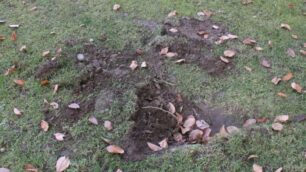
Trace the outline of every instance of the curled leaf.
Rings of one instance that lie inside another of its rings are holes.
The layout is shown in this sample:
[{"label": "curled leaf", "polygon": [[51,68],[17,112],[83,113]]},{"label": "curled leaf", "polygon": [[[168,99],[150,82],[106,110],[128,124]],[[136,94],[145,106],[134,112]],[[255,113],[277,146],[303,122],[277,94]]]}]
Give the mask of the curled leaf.
[{"label": "curled leaf", "polygon": [[168,139],[166,138],[164,139],[163,140],[159,142],[160,147],[164,149],[168,147],[168,141],[167,143]]},{"label": "curled leaf", "polygon": [[185,121],[183,125],[185,129],[186,128],[189,128],[190,129],[195,125],[196,121],[195,117],[193,115],[189,115]]},{"label": "curled leaf", "polygon": [[63,141],[65,136],[65,134],[61,133],[55,133],[54,136],[56,139],[56,140],[61,141]]},{"label": "curled leaf", "polygon": [[253,46],[257,43],[256,42],[255,40],[250,38],[245,38],[247,39],[243,40],[243,44]]},{"label": "curled leaf", "polygon": [[162,48],[160,52],[160,55],[166,55],[168,53],[169,49],[168,47],[164,47],[166,48]]},{"label": "curled leaf", "polygon": [[11,74],[16,71],[16,66],[14,65],[10,67],[5,71],[4,75],[7,76]]},{"label": "curled leaf", "polygon": [[192,130],[189,135],[189,141],[192,141],[190,142],[201,140],[203,135],[204,134],[202,130],[196,129],[194,130]]},{"label": "curled leaf", "polygon": [[118,4],[114,4],[113,7],[113,11],[117,11],[122,7]]},{"label": "curled leaf", "polygon": [[291,29],[290,25],[283,23],[281,23],[281,28],[285,29],[286,30],[291,31]]},{"label": "curled leaf", "polygon": [[106,147],[107,152],[114,154],[124,154],[125,151],[120,147],[115,145],[110,145]]},{"label": "curled leaf", "polygon": [[95,116],[90,116],[88,120],[89,122],[95,125],[98,125],[98,121]]},{"label": "curled leaf", "polygon": [[155,151],[153,152],[159,151],[163,149],[161,147],[149,142],[147,142],[148,147],[153,151]]},{"label": "curled leaf", "polygon": [[222,56],[220,56],[220,60],[225,63],[230,63],[230,61],[226,58]]},{"label": "curled leaf", "polygon": [[282,78],[283,81],[288,81],[292,79],[293,77],[293,73],[291,72],[289,72],[284,76]]},{"label": "curled leaf", "polygon": [[224,52],[224,56],[227,57],[231,58],[235,56],[236,55],[236,51],[232,50],[225,50]]},{"label": "curled leaf", "polygon": [[22,113],[18,108],[14,108],[13,110],[15,115],[19,115],[18,116],[22,115]]},{"label": "curled leaf", "polygon": [[279,83],[282,79],[278,77],[274,77],[271,81],[273,84],[278,85]]},{"label": "curled leaf", "polygon": [[56,172],[62,172],[66,170],[70,165],[70,161],[68,157],[64,156],[60,157],[57,161],[56,166]]},{"label": "curled leaf", "polygon": [[44,57],[46,57],[50,55],[50,51],[48,50],[47,50],[43,52],[42,55]]},{"label": "curled leaf", "polygon": [[294,82],[292,83],[291,84],[292,90],[293,88],[296,92],[301,93],[302,93],[303,88],[298,84]]}]

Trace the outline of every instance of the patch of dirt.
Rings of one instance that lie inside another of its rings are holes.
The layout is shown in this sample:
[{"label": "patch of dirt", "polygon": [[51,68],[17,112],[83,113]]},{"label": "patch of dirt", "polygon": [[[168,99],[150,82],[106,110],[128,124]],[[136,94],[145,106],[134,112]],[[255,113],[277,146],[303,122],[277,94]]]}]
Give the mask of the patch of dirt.
[{"label": "patch of dirt", "polygon": [[167,106],[169,102],[173,103],[180,114],[183,116],[184,120],[190,115],[194,115],[197,120],[204,120],[209,124],[212,131],[211,136],[219,131],[222,125],[236,125],[232,116],[226,114],[220,109],[216,110],[211,108],[204,104],[196,105],[183,97],[172,88],[160,83],[153,82],[137,90],[138,99],[136,112],[131,116],[131,120],[134,121],[134,125],[123,139],[122,143],[126,152],[124,155],[124,159],[135,161],[140,160],[153,153],[155,153],[148,148],[147,141],[157,145],[163,139],[167,138],[169,146],[175,146],[188,143],[188,138],[189,132],[183,135],[183,142],[176,142],[173,135],[181,132],[180,126],[176,118],[163,110],[168,110]]},{"label": "patch of dirt", "polygon": [[56,60],[49,60],[45,62],[40,65],[36,71],[35,76],[35,78],[42,79],[48,79],[50,76],[51,75],[55,72],[56,72],[57,69],[60,68],[60,65],[58,61]]}]

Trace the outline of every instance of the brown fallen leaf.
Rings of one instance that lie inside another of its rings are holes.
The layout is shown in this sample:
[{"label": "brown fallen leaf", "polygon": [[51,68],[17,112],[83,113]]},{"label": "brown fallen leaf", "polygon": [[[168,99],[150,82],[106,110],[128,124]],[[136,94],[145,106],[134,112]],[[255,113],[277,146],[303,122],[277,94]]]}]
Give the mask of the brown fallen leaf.
[{"label": "brown fallen leaf", "polygon": [[177,142],[183,142],[183,135],[180,133],[176,133],[173,135],[173,139]]},{"label": "brown fallen leaf", "polygon": [[114,4],[113,7],[113,11],[117,11],[122,7],[118,4]]},{"label": "brown fallen leaf", "polygon": [[205,39],[207,39],[209,37],[209,33],[205,31],[198,31],[197,34]]},{"label": "brown fallen leaf", "polygon": [[46,57],[50,55],[50,51],[48,50],[47,50],[43,52],[42,55],[44,57]]},{"label": "brown fallen leaf", "polygon": [[5,40],[5,36],[1,35],[0,36],[0,42]]},{"label": "brown fallen leaf", "polygon": [[208,142],[210,138],[210,135],[212,131],[212,129],[208,128],[207,127],[204,131],[203,138],[202,139],[203,143]]},{"label": "brown fallen leaf", "polygon": [[298,36],[294,34],[291,35],[293,39],[298,39]]},{"label": "brown fallen leaf", "polygon": [[223,62],[228,64],[229,63],[230,63],[229,59],[226,58],[222,56],[220,56],[220,60]]},{"label": "brown fallen leaf", "polygon": [[291,84],[292,90],[293,88],[296,92],[301,93],[302,93],[303,88],[298,84],[294,82],[292,82]]},{"label": "brown fallen leaf", "polygon": [[259,46],[255,47],[255,50],[258,51],[263,51],[263,48],[261,47],[257,47]]},{"label": "brown fallen leaf", "polygon": [[168,53],[169,49],[169,47],[164,47],[166,48],[162,48],[160,52],[160,55],[166,55]]},{"label": "brown fallen leaf", "polygon": [[98,125],[98,121],[95,116],[90,116],[88,120],[89,122],[95,125]]},{"label": "brown fallen leaf", "polygon": [[124,154],[125,151],[120,147],[115,145],[110,145],[106,147],[107,152],[114,154]]},{"label": "brown fallen leaf", "polygon": [[21,52],[26,53],[27,52],[27,48],[26,45],[22,45],[19,50]]},{"label": "brown fallen leaf", "polygon": [[47,80],[44,80],[40,81],[40,83],[41,86],[45,86],[49,85],[49,81]]},{"label": "brown fallen leaf", "polygon": [[56,166],[56,172],[62,172],[66,170],[70,165],[70,161],[68,157],[64,156],[60,157],[57,161]]},{"label": "brown fallen leaf", "polygon": [[204,134],[202,130],[196,129],[194,130],[192,130],[189,135],[189,141],[192,142],[202,140],[203,134]]},{"label": "brown fallen leaf", "polygon": [[253,167],[253,171],[251,172],[263,172],[263,167],[257,164],[253,164],[252,169]]},{"label": "brown fallen leaf", "polygon": [[172,52],[168,52],[167,54],[166,52],[166,57],[171,58],[172,58],[178,55],[177,53]]},{"label": "brown fallen leaf", "polygon": [[250,67],[246,66],[243,67],[249,72],[252,72],[252,69]]},{"label": "brown fallen leaf", "polygon": [[176,60],[175,63],[177,64],[181,64],[185,62],[187,60],[183,59],[178,59],[180,60]]},{"label": "brown fallen leaf", "polygon": [[247,160],[258,158],[260,157],[257,155],[251,155],[250,156],[249,155],[247,159],[249,159]]},{"label": "brown fallen leaf", "polygon": [[293,73],[291,72],[289,72],[284,76],[282,78],[283,81],[288,81],[292,79],[293,77]]},{"label": "brown fallen leaf", "polygon": [[258,118],[256,119],[257,123],[266,123],[270,120],[266,117],[260,117],[262,118]]},{"label": "brown fallen leaf", "polygon": [[105,121],[104,122],[104,127],[105,127],[107,131],[111,131],[113,128],[112,122],[107,120]]},{"label": "brown fallen leaf", "polygon": [[166,138],[164,139],[158,143],[162,149],[164,149],[168,147],[168,141],[167,143],[168,139]]},{"label": "brown fallen leaf", "polygon": [[306,50],[300,50],[300,53],[304,56],[306,56]]},{"label": "brown fallen leaf", "polygon": [[285,123],[286,122],[289,120],[289,115],[279,115],[278,117],[277,115],[274,121],[275,122]]},{"label": "brown fallen leaf", "polygon": [[129,67],[131,70],[135,70],[138,66],[138,64],[136,60],[133,60],[130,65]]},{"label": "brown fallen leaf", "polygon": [[236,51],[232,50],[225,50],[224,52],[224,56],[227,57],[231,58],[235,56],[236,55]]},{"label": "brown fallen leaf", "polygon": [[248,119],[244,122],[243,127],[245,127],[245,128],[253,125],[256,124],[257,120],[256,122],[256,119]]},{"label": "brown fallen leaf", "polygon": [[153,152],[159,151],[163,149],[161,147],[149,142],[147,142],[148,147],[153,151],[155,151]]},{"label": "brown fallen leaf", "polygon": [[278,77],[274,77],[271,81],[274,85],[278,85],[279,83],[282,79]]},{"label": "brown fallen leaf", "polygon": [[281,28],[285,29],[286,30],[291,31],[291,29],[290,25],[283,23],[281,23]]},{"label": "brown fallen leaf", "polygon": [[15,115],[19,116],[23,114],[24,113],[17,108],[14,108],[13,111]]},{"label": "brown fallen leaf", "polygon": [[271,63],[268,59],[264,58],[263,58],[260,63],[261,63],[262,66],[266,68],[271,68]]},{"label": "brown fallen leaf", "polygon": [[250,38],[247,38],[243,40],[243,44],[253,46],[257,43],[256,42],[254,39]]},{"label": "brown fallen leaf", "polygon": [[179,124],[181,124],[183,121],[183,115],[182,115],[178,113],[176,113],[176,119]]},{"label": "brown fallen leaf", "polygon": [[41,120],[40,126],[43,131],[46,132],[48,131],[49,127],[48,121],[47,123],[45,120]]},{"label": "brown fallen leaf", "polygon": [[278,92],[277,95],[284,98],[287,98],[287,95],[286,94],[282,92]]},{"label": "brown fallen leaf", "polygon": [[10,67],[5,71],[4,76],[7,76],[11,74],[16,71],[16,66],[14,65]]},{"label": "brown fallen leaf", "polygon": [[287,53],[289,56],[294,58],[296,56],[295,52],[292,48],[288,48]]},{"label": "brown fallen leaf", "polygon": [[168,17],[173,17],[177,15],[177,11],[175,10],[173,11],[171,11],[168,15]]},{"label": "brown fallen leaf", "polygon": [[61,133],[55,133],[54,136],[57,141],[63,141],[64,140],[65,134]]},{"label": "brown fallen leaf", "polygon": [[59,84],[56,84],[54,85],[53,94],[56,94],[57,93],[59,88]]},{"label": "brown fallen leaf", "polygon": [[25,164],[23,167],[23,168],[25,171],[26,172],[38,172],[38,169],[31,164]]},{"label": "brown fallen leaf", "polygon": [[71,109],[80,109],[80,105],[76,103],[72,103],[67,106]]},{"label": "brown fallen leaf", "polygon": [[142,62],[140,67],[143,68],[147,68],[147,63],[144,61]]},{"label": "brown fallen leaf", "polygon": [[248,5],[254,2],[251,0],[241,0],[241,3],[244,5]]},{"label": "brown fallen leaf", "polygon": [[14,83],[20,86],[24,86],[25,85],[25,81],[24,80],[16,79],[15,78]]},{"label": "brown fallen leaf", "polygon": [[197,128],[201,129],[202,130],[203,130],[210,127],[210,125],[204,120],[197,120],[196,123]]},{"label": "brown fallen leaf", "polygon": [[273,123],[272,125],[272,129],[275,131],[282,131],[283,129],[283,125],[279,123]]},{"label": "brown fallen leaf", "polygon": [[189,128],[190,129],[195,125],[196,121],[195,117],[193,115],[189,115],[185,121],[183,125],[184,128]]},{"label": "brown fallen leaf", "polygon": [[17,39],[17,34],[14,30],[11,35],[11,39],[14,43]]},{"label": "brown fallen leaf", "polygon": [[283,168],[279,168],[274,172],[282,172],[283,170]]}]

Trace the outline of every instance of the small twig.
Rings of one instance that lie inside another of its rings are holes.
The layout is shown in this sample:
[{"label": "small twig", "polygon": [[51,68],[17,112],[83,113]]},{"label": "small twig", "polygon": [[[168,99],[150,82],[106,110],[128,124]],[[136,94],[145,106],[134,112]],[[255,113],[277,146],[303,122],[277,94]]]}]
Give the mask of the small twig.
[{"label": "small twig", "polygon": [[142,109],[156,109],[164,112],[171,115],[171,116],[177,120],[177,117],[172,113],[168,111],[158,107],[150,106],[145,106],[147,107],[142,107]]}]

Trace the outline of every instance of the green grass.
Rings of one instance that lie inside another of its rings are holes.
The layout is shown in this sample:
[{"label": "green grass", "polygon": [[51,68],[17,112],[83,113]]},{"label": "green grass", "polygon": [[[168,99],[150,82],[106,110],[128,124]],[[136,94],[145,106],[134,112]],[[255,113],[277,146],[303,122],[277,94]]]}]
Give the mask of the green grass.
[{"label": "green grass", "polygon": [[[306,149],[305,123],[298,123],[286,124],[284,132],[276,133],[271,130],[270,123],[259,126],[268,132],[262,132],[258,127],[235,136],[226,141],[219,139],[208,145],[193,145],[166,152],[160,156],[151,156],[141,162],[125,162],[118,157],[106,153],[102,137],[112,139],[116,144],[128,129],[130,124],[127,120],[134,107],[132,90],[124,96],[126,104],[121,113],[119,109],[120,103],[115,103],[110,112],[106,114],[94,114],[101,119],[114,119],[115,131],[107,132],[101,127],[89,126],[86,117],[76,123],[63,125],[64,129],[72,135],[73,139],[68,142],[56,142],[53,138],[53,133],[57,132],[54,126],[46,133],[39,128],[40,120],[45,118],[41,111],[43,100],[56,101],[62,105],[77,98],[72,92],[71,87],[61,87],[59,94],[53,95],[51,87],[41,87],[38,81],[34,79],[33,75],[38,65],[45,60],[41,55],[44,50],[51,50],[53,56],[57,47],[62,47],[65,52],[69,52],[68,57],[72,59],[78,49],[64,47],[64,41],[69,39],[86,40],[93,38],[97,44],[102,44],[110,48],[119,50],[124,48],[126,44],[131,44],[133,49],[141,46],[141,37],[147,33],[144,29],[134,25],[133,19],[143,19],[161,22],[170,11],[177,10],[180,16],[195,16],[199,10],[208,9],[215,12],[213,19],[222,23],[233,33],[239,35],[240,39],[251,37],[257,40],[259,46],[263,47],[265,51],[257,52],[235,41],[231,41],[217,48],[215,52],[217,58],[226,48],[235,48],[240,52],[234,61],[235,65],[235,73],[222,79],[209,76],[202,70],[193,65],[171,66],[169,71],[177,77],[179,90],[191,97],[197,96],[207,101],[211,105],[225,108],[228,112],[234,112],[238,109],[243,109],[247,117],[273,117],[280,114],[296,115],[306,113],[306,101],[305,94],[298,94],[292,91],[288,82],[275,86],[270,82],[273,76],[283,76],[289,71],[294,73],[294,80],[306,88],[305,78],[306,58],[299,54],[294,58],[288,57],[286,53],[287,48],[293,48],[298,52],[305,41],[306,29],[305,18],[302,14],[305,10],[305,3],[301,0],[290,0],[294,5],[293,9],[288,8],[288,1],[284,0],[267,1],[263,0],[254,0],[253,4],[246,6],[241,5],[240,0],[218,0],[214,1],[206,0],[192,0],[188,1],[176,0],[119,0],[115,1],[111,0],[90,1],[86,0],[72,1],[64,0],[50,1],[46,0],[28,1],[25,6],[20,0],[3,0],[0,4],[1,18],[6,18],[8,24],[22,24],[17,31],[17,43],[8,40],[12,31],[5,25],[0,25],[0,34],[6,36],[7,40],[0,43],[0,69],[3,71],[17,62],[20,67],[16,72],[9,76],[0,75],[0,148],[5,148],[5,152],[0,152],[0,167],[6,167],[15,172],[21,171],[24,164],[31,163],[42,171],[54,171],[55,164],[61,150],[66,149],[71,152],[70,158],[72,163],[68,171],[113,171],[119,167],[124,171],[251,171],[253,162],[260,164],[268,171],[274,171],[281,166],[286,171],[298,172],[306,169],[306,162],[303,153]],[[72,62],[65,62],[65,67],[56,73],[51,80],[51,84],[71,82],[78,73],[74,68]],[[267,57],[272,60],[273,66],[271,70],[262,69],[258,61],[263,57]],[[13,84],[13,79],[26,79],[26,84],[24,88],[20,88]],[[293,29],[292,33],[279,28],[281,23],[288,23]],[[16,117],[13,113],[13,107],[17,107],[25,113],[20,117]],[[111,6],[118,2],[122,7],[119,13],[113,12]],[[108,34],[108,40],[102,43],[97,40],[101,33]],[[29,52],[25,54],[18,51],[21,45],[27,45]],[[287,99],[279,98],[276,93],[283,90],[288,95]],[[254,161],[248,161],[247,157],[252,154],[256,154],[260,157]],[[253,70],[252,74],[245,70],[243,66],[250,66]],[[273,48],[269,49],[267,44],[268,40],[273,40]],[[291,38],[291,34],[297,34],[299,39],[295,40]],[[37,11],[29,11],[33,6],[37,6]],[[214,96],[219,92],[224,92],[222,96]],[[56,35],[49,35],[53,30]]]}]

